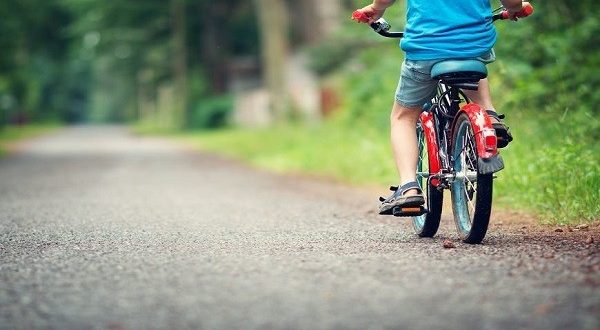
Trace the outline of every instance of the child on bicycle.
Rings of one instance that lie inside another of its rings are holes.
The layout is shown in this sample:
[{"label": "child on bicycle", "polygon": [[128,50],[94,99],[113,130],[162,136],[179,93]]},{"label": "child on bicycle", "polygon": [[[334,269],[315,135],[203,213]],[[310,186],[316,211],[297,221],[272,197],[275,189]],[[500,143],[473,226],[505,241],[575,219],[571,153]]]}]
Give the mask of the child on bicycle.
[{"label": "child on bicycle", "polygon": [[[435,95],[437,82],[431,79],[430,73],[433,65],[441,60],[454,59],[477,59],[488,64],[496,59],[492,48],[496,40],[496,33],[492,21],[492,11],[489,0],[407,0],[407,21],[401,47],[406,54],[391,114],[391,142],[396,166],[400,176],[401,185],[381,203],[379,210],[379,214],[390,214],[395,206],[419,206],[425,203],[423,194],[416,181],[416,167],[418,156],[418,149],[415,129],[423,105]],[[513,139],[510,133],[495,111],[491,100],[487,78],[480,81],[478,91],[463,91],[471,100],[488,110],[498,137],[498,148],[504,147]],[[394,4],[396,0],[374,0],[372,4],[358,10],[369,18],[369,24],[381,18],[387,8]],[[522,0],[500,0],[512,19],[516,19],[516,15],[523,7]]]}]

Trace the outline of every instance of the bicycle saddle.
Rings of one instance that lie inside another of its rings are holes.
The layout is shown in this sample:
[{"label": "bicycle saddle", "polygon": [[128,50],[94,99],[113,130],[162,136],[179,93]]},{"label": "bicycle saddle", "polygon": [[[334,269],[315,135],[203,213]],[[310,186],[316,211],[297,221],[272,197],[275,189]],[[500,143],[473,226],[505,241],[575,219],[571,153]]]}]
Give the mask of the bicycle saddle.
[{"label": "bicycle saddle", "polygon": [[482,79],[487,77],[487,68],[483,62],[476,60],[446,60],[434,64],[431,71],[431,77],[436,80],[440,80],[447,84],[454,84],[475,83]]}]

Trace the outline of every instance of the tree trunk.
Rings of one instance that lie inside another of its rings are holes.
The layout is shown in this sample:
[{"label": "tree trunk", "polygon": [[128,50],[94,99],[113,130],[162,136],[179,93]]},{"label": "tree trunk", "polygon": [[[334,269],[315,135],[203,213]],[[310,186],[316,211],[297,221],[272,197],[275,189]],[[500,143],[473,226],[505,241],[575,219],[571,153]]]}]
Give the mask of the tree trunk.
[{"label": "tree trunk", "polygon": [[320,21],[320,29],[319,33],[323,36],[329,36],[334,31],[339,28],[340,28],[342,20],[341,13],[342,15],[342,6],[340,0],[327,0],[329,1],[312,0],[315,5],[317,9],[317,15]]},{"label": "tree trunk", "polygon": [[201,7],[202,23],[202,52],[203,62],[207,64],[205,69],[209,77],[210,87],[211,94],[215,95],[224,94],[227,90],[227,78],[226,57],[223,50],[228,48],[229,38],[221,29],[221,20],[227,17],[227,11],[226,4],[218,2],[210,2]]},{"label": "tree trunk", "polygon": [[273,116],[276,121],[285,121],[288,117],[288,108],[289,110],[286,71],[286,61],[288,54],[288,14],[286,5],[284,0],[255,0],[256,8],[258,13],[261,36],[261,44],[263,63],[263,70],[267,86],[270,96],[270,106]]},{"label": "tree trunk", "polygon": [[301,41],[312,44],[322,41],[341,25],[342,4],[341,0],[329,0],[325,1],[319,0],[304,0],[292,3],[294,15],[292,19],[295,30],[300,31]]},{"label": "tree trunk", "polygon": [[186,26],[186,11],[185,0],[171,0],[171,22],[172,32],[173,54],[173,70],[175,94],[173,106],[173,122],[176,128],[182,128],[185,124],[187,105],[188,94],[187,67]]}]

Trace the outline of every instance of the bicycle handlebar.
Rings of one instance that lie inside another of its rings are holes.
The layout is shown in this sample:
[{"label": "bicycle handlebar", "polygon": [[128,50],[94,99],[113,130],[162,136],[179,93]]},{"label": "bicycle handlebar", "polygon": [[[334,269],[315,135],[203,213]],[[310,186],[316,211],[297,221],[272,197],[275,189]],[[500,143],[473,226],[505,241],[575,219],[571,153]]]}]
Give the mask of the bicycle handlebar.
[{"label": "bicycle handlebar", "polygon": [[402,38],[404,34],[403,32],[390,32],[391,25],[386,21],[382,18],[379,19],[379,20],[371,24],[370,25],[372,29],[380,35],[385,37],[392,38]]},{"label": "bicycle handlebar", "polygon": [[[370,24],[371,28],[377,33],[382,36],[390,38],[401,38],[405,35],[403,32],[390,32],[389,30],[391,27],[389,23],[382,18]],[[534,13],[534,9],[532,5],[527,2],[523,7],[520,12],[515,15],[516,18],[524,18],[529,16]],[[370,19],[366,14],[357,10],[352,15],[352,19],[358,22],[363,23],[368,23]],[[493,16],[493,21],[511,19],[507,10],[503,10],[503,11]]]},{"label": "bicycle handlebar", "polygon": [[[402,32],[390,32],[389,30],[391,27],[389,23],[382,18],[373,23],[369,24],[374,31],[382,36],[390,38],[402,38],[404,33]],[[352,15],[352,19],[358,22],[363,23],[368,23],[370,19],[366,14],[357,10]]]}]

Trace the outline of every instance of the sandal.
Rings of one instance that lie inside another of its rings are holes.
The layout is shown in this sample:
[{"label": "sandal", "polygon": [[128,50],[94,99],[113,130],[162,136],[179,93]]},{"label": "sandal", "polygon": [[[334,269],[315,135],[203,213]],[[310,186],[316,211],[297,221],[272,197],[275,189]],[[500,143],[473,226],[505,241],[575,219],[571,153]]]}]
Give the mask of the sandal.
[{"label": "sandal", "polygon": [[486,110],[487,114],[491,117],[498,121],[497,122],[493,122],[492,125],[496,132],[497,140],[497,148],[503,148],[507,146],[512,140],[513,142],[513,137],[510,131],[508,126],[505,125],[502,121],[506,116],[502,114],[498,114],[492,110]]},{"label": "sandal", "polygon": [[[381,203],[379,210],[379,215],[389,215],[393,214],[394,207],[398,206],[402,207],[413,206],[422,206],[425,202],[422,190],[420,188],[417,182],[413,181],[406,184],[400,187],[395,186],[389,187],[394,193],[387,198],[381,197],[379,199]],[[418,191],[416,195],[405,196],[404,194],[408,191],[413,189]]]}]

